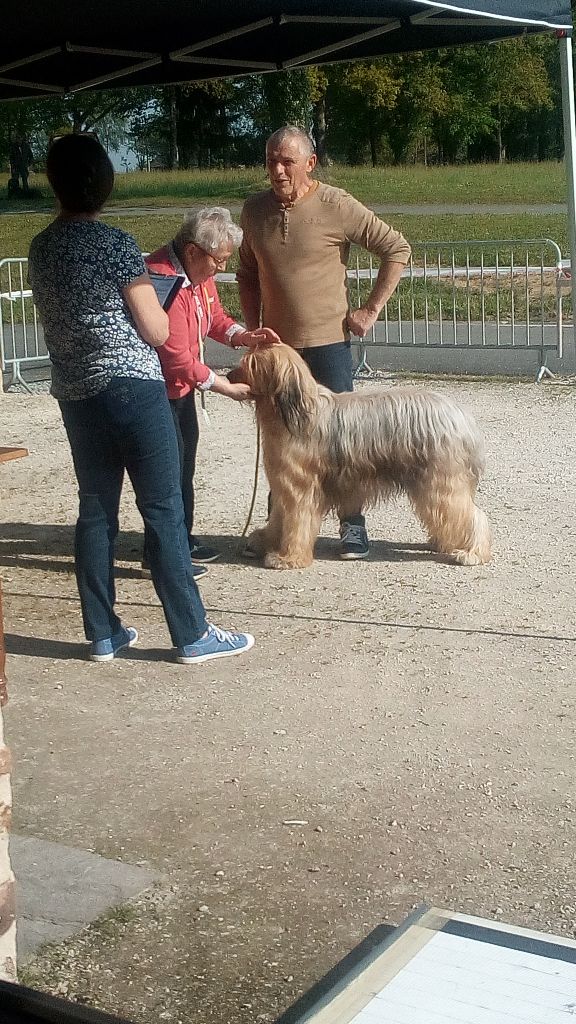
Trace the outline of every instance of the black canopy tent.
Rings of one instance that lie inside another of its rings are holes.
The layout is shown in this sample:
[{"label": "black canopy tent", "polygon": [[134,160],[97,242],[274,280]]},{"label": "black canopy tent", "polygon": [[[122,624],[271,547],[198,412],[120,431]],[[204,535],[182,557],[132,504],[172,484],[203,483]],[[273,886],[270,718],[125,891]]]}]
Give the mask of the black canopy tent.
[{"label": "black canopy tent", "polygon": [[169,83],[274,70],[338,60],[362,59],[396,52],[418,50],[501,39],[527,32],[571,31],[570,0],[460,0],[455,4],[428,0],[239,0],[131,0],[27,0],[24,10],[17,4],[4,4],[0,25],[0,99],[20,98],[106,87]]}]

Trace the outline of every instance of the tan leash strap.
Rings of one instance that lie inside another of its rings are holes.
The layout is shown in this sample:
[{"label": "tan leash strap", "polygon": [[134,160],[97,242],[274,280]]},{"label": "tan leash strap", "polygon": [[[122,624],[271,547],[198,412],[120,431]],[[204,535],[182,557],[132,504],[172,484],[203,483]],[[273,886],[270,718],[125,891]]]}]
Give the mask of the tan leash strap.
[{"label": "tan leash strap", "polygon": [[259,471],[260,455],[261,439],[260,424],[257,423],[256,455],[253,486],[251,502],[248,514],[240,539],[243,539],[246,535],[250,526],[251,521],[255,505],[257,494]]}]

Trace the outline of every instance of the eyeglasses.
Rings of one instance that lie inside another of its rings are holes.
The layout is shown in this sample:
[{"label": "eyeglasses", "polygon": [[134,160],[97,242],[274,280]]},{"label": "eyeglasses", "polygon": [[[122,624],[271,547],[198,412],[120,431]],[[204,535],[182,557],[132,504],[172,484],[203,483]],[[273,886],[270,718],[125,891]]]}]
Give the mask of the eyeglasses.
[{"label": "eyeglasses", "polygon": [[216,268],[220,270],[224,269],[230,256],[229,255],[219,258],[199,245],[198,243],[194,242],[194,245],[205,255],[211,258],[214,263]]}]

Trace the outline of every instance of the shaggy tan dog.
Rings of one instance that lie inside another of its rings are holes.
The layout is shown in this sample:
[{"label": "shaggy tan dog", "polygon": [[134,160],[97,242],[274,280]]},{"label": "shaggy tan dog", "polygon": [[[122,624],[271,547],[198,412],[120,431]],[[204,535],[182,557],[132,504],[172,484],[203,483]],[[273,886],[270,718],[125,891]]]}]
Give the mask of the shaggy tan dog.
[{"label": "shaggy tan dog", "polygon": [[303,359],[290,346],[280,345],[252,350],[243,357],[240,370],[251,389],[262,434],[264,463],[271,491],[271,514],[267,526],[251,534],[247,544],[251,552],[263,558],[265,566],[278,569],[302,568],[312,564],[314,545],[324,516],[332,508],[341,520],[401,490],[407,494],[428,535],[432,549],[465,566],[489,561],[491,552],[490,530],[486,516],[473,502],[484,464],[480,432],[472,418],[448,398],[432,391],[408,387],[335,394],[316,383]]}]

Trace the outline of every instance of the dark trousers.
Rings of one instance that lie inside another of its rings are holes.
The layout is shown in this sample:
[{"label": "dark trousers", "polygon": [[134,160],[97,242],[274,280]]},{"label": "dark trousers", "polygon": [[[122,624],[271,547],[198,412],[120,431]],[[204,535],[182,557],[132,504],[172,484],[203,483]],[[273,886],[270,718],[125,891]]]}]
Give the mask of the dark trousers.
[{"label": "dark trousers", "polygon": [[169,400],[175,426],[179,453],[181,488],[184,507],[184,515],[188,536],[192,534],[194,518],[194,485],[193,481],[199,437],[199,429],[195,396],[195,389],[182,398]]},{"label": "dark trousers", "polygon": [[353,392],[353,367],[350,341],[297,350],[308,366],[316,382],[336,393]]},{"label": "dark trousers", "polygon": [[192,573],[181,493],[178,451],[173,419],[163,382],[118,377],[102,392],[91,398],[79,401],[61,401],[60,405],[71,448],[79,490],[79,510],[75,538],[75,564],[86,637],[91,641],[105,639],[117,632],[121,624],[115,612],[114,544],[118,531],[118,515],[124,472],[130,477],[145,527],[145,541],[154,587],[162,604],[173,644],[178,647],[194,643],[206,630],[205,611]]}]

